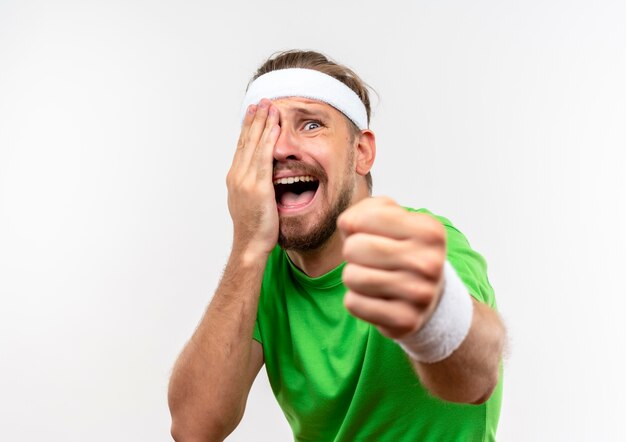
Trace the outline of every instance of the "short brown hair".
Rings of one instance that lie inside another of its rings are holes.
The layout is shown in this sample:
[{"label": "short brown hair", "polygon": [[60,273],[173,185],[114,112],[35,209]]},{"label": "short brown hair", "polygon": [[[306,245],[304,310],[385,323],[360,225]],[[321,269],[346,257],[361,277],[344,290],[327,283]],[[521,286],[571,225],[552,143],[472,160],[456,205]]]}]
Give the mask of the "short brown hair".
[{"label": "short brown hair", "polygon": [[[335,78],[343,83],[356,93],[363,103],[366,110],[368,127],[370,122],[371,110],[368,86],[354,71],[347,67],[333,61],[323,54],[313,51],[289,50],[272,54],[257,70],[254,75],[249,84],[262,75],[272,71],[290,68],[298,68],[311,69],[319,71]],[[356,125],[349,119],[347,119],[349,123],[354,136],[360,135],[360,131]],[[372,191],[372,181],[371,172],[365,176],[370,195]]]}]

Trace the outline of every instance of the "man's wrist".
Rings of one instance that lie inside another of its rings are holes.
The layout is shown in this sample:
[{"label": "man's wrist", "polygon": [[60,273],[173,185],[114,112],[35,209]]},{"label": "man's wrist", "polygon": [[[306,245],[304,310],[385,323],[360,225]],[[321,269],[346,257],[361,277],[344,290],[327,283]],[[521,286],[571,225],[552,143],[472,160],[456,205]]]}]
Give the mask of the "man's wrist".
[{"label": "man's wrist", "polygon": [[471,297],[462,281],[450,263],[446,261],[444,265],[444,288],[436,308],[426,324],[414,334],[396,341],[413,360],[425,363],[435,363],[447,358],[461,345],[469,332],[471,326],[473,314],[473,305]]},{"label": "man's wrist", "polygon": [[264,268],[271,251],[269,252],[257,246],[250,244],[244,245],[240,243],[234,242],[231,252],[229,262],[241,268],[255,268],[260,266]]}]

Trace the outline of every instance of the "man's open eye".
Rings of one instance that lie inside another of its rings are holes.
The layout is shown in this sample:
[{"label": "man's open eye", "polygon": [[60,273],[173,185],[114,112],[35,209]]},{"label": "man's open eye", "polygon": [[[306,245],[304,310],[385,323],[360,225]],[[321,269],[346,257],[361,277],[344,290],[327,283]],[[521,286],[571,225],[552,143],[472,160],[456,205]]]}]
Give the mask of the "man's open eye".
[{"label": "man's open eye", "polygon": [[321,124],[321,123],[317,121],[310,121],[305,124],[304,127],[305,130],[313,130],[323,126]]}]

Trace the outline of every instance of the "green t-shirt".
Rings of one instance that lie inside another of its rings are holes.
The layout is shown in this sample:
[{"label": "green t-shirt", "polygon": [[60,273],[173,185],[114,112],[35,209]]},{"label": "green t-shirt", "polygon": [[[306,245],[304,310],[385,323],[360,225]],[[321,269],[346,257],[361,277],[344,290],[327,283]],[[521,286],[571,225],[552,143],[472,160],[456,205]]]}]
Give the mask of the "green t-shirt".
[{"label": "green t-shirt", "polygon": [[[266,368],[272,389],[293,431],[295,440],[316,442],[393,441],[494,441],[499,416],[502,390],[502,376],[497,388],[488,401],[480,405],[455,404],[432,397],[421,384],[403,350],[393,341],[381,335],[374,326],[350,315],[342,304],[346,289],[341,280],[344,263],[322,276],[312,279],[296,267],[282,249],[276,246],[268,260],[262,286],[254,337],[263,347]],[[482,256],[471,249],[465,237],[445,218],[434,215],[426,209],[408,210],[430,214],[443,223],[447,233],[447,257],[474,298],[495,308],[494,292],[487,278],[486,263]]]}]

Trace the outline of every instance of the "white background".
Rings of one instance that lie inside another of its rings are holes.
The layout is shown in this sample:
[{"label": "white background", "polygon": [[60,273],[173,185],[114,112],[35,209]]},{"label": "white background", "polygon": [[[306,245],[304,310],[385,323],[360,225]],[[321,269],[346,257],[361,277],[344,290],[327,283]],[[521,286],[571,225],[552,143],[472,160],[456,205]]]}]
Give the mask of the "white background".
[{"label": "white background", "polygon": [[[226,204],[225,179],[238,133],[238,110],[245,86],[257,65],[274,51],[292,48],[317,49],[354,68],[378,92],[372,125],[378,140],[378,156],[373,172],[376,195],[390,195],[405,206],[424,207],[451,219],[489,263],[489,275],[510,334],[499,441],[608,441],[623,440],[625,268],[626,262],[624,151],[626,144],[626,9],[622,1],[473,1],[369,2],[232,1],[216,7],[209,2],[139,1],[0,1],[0,425],[3,441],[170,441],[167,383],[175,359],[196,326],[214,290],[229,251],[231,226]],[[228,441],[288,441],[292,437],[262,371],[251,393],[244,421]]]}]

